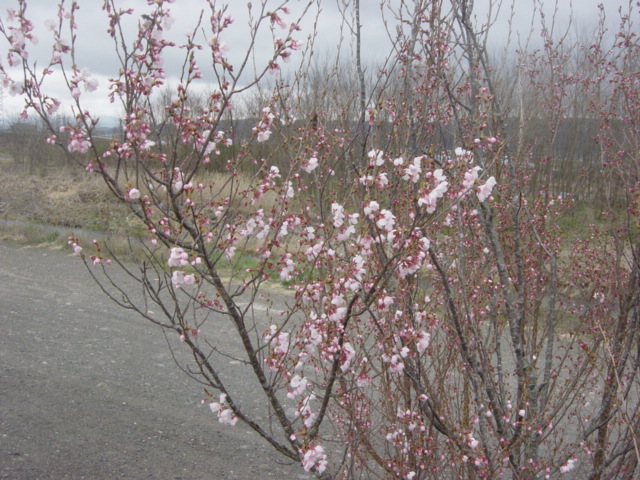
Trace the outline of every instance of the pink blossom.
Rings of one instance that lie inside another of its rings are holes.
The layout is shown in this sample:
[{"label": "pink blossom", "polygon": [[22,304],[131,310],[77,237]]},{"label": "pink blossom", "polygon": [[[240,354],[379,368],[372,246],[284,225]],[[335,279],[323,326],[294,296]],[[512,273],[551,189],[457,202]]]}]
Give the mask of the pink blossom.
[{"label": "pink blossom", "polygon": [[341,205],[336,202],[332,202],[331,209],[333,216],[333,225],[337,228],[341,227],[344,223],[345,216],[344,213],[344,209]]},{"label": "pink blossom", "polygon": [[72,247],[74,251],[74,253],[79,255],[82,251],[83,250],[76,242],[72,243]]},{"label": "pink blossom", "polygon": [[226,248],[225,247],[224,253],[226,258],[230,260],[235,256],[235,254],[237,247],[235,246],[230,246]]},{"label": "pink blossom", "polygon": [[370,160],[370,162],[369,162],[371,166],[376,166],[378,167],[383,165],[384,163],[384,156],[383,158],[384,153],[383,151],[375,149],[373,149],[368,152],[368,156]]},{"label": "pink blossom", "polygon": [[311,410],[311,401],[317,399],[313,393],[302,400],[300,405],[296,411],[296,416],[301,417],[305,420],[303,422],[306,428],[310,428],[313,424],[317,418],[317,414]]},{"label": "pink blossom", "polygon": [[350,342],[345,342],[342,348],[342,356],[343,360],[340,366],[341,371],[344,373],[348,371],[353,360],[356,354],[355,350]]},{"label": "pink blossom", "polygon": [[289,350],[289,334],[285,332],[277,332],[278,328],[274,325],[272,325],[268,333],[265,337],[270,344],[273,349],[273,352],[278,355],[285,355]]},{"label": "pink blossom", "polygon": [[425,256],[424,252],[421,251],[416,254],[407,256],[404,260],[401,261],[398,267],[399,274],[401,278],[406,278],[406,277],[415,273],[419,270],[422,265]]},{"label": "pink blossom", "polygon": [[53,46],[55,52],[65,53],[70,51],[70,47],[65,39],[59,38],[57,38]]},{"label": "pink blossom", "polygon": [[231,409],[226,406],[226,401],[227,395],[223,393],[220,396],[218,402],[213,402],[209,405],[212,412],[217,414],[218,420],[221,424],[235,425],[237,421],[237,417]]},{"label": "pink blossom", "polygon": [[358,388],[364,388],[368,386],[371,382],[371,377],[365,373],[361,373],[356,380],[356,384]]},{"label": "pink blossom", "polygon": [[270,19],[272,26],[274,23],[279,25],[282,29],[286,29],[288,25],[287,24],[287,23],[282,20],[281,17],[279,17],[277,13],[273,12],[270,15]]},{"label": "pink blossom", "polygon": [[288,398],[293,399],[303,394],[306,389],[307,389],[308,383],[307,379],[296,374],[290,381],[287,396]]},{"label": "pink blossom", "polygon": [[327,466],[327,462],[326,455],[324,449],[320,444],[317,444],[303,453],[302,463],[304,470],[308,472],[314,469],[319,473],[325,472]]},{"label": "pink blossom", "polygon": [[185,274],[182,270],[177,270],[173,272],[171,281],[173,285],[177,288],[181,288],[184,283],[185,285]]},{"label": "pink blossom", "polygon": [[390,365],[390,370],[394,373],[401,373],[404,369],[404,364],[401,360],[401,356],[397,354],[396,354],[391,357],[389,361]]},{"label": "pink blossom", "polygon": [[173,247],[170,251],[170,256],[168,260],[168,266],[173,267],[179,267],[188,265],[188,255],[183,248],[179,247]]},{"label": "pink blossom", "polygon": [[388,177],[386,172],[384,172],[379,174],[376,178],[376,186],[381,189],[385,188],[389,183]]},{"label": "pink blossom", "polygon": [[88,140],[86,140],[82,134],[75,134],[77,135],[72,134],[69,140],[68,147],[69,151],[75,151],[81,153],[87,153],[89,149],[90,144]]},{"label": "pink blossom", "polygon": [[145,139],[139,146],[141,150],[149,151],[155,144],[155,142],[147,139]]},{"label": "pink blossom", "polygon": [[11,43],[11,47],[15,50],[19,52],[24,48],[25,42],[25,37],[23,33],[19,30],[11,28],[12,33],[9,39]]},{"label": "pink blossom", "polygon": [[295,190],[291,181],[288,181],[287,183],[287,187],[286,194],[287,198],[293,198],[295,195]]},{"label": "pink blossom", "polygon": [[404,174],[402,178],[405,180],[411,180],[411,182],[415,183],[419,182],[420,174],[422,171],[421,167],[422,157],[416,157],[404,170]]},{"label": "pink blossom", "polygon": [[381,210],[381,211],[376,224],[377,227],[386,231],[389,232],[392,230],[395,224],[395,217],[392,212],[386,209]]},{"label": "pink blossom", "polygon": [[9,86],[9,95],[14,96],[22,94],[24,90],[24,84],[21,82],[12,81]]},{"label": "pink blossom", "polygon": [[284,266],[280,272],[280,279],[284,281],[289,281],[293,278],[292,274],[295,270],[295,264],[292,257],[291,253],[287,253],[283,258],[282,262],[284,263]]},{"label": "pink blossom", "polygon": [[484,185],[480,186],[477,195],[479,202],[483,202],[490,196],[494,186],[496,185],[495,177],[491,176]]},{"label": "pink blossom", "polygon": [[305,250],[305,255],[309,261],[312,261],[319,256],[321,252],[323,247],[322,243],[317,243]]},{"label": "pink blossom", "polygon": [[271,135],[271,130],[262,130],[258,132],[257,138],[258,142],[264,142],[268,140]]},{"label": "pink blossom", "polygon": [[361,255],[357,255],[353,257],[352,261],[354,272],[354,276],[358,281],[362,281],[363,276],[366,272],[365,266],[366,264],[364,259]]},{"label": "pink blossom", "polygon": [[135,200],[140,198],[140,192],[139,190],[135,188],[131,188],[128,193],[128,198],[131,200]]},{"label": "pink blossom", "polygon": [[447,191],[449,186],[442,169],[438,169],[433,172],[433,176],[436,181],[436,186],[431,192],[423,194],[418,200],[418,206],[426,206],[427,213],[433,213],[437,206],[438,199],[442,198]]},{"label": "pink blossom", "polygon": [[389,310],[389,307],[393,305],[395,301],[394,297],[389,295],[385,295],[384,297],[378,299],[378,307],[380,311],[385,312]]},{"label": "pink blossom", "polygon": [[223,424],[227,424],[233,426],[237,423],[237,418],[236,416],[231,409],[227,408],[223,409],[218,412],[218,416],[219,422]]},{"label": "pink blossom", "polygon": [[378,211],[380,207],[379,203],[374,200],[371,200],[364,208],[364,212],[365,214],[368,218],[373,219],[373,213],[377,212]]},{"label": "pink blossom", "polygon": [[280,56],[283,60],[286,63],[290,63],[292,60],[292,52],[288,50],[284,50],[280,55]]},{"label": "pink blossom", "polygon": [[46,109],[48,114],[50,115],[54,115],[58,110],[61,104],[60,100],[54,99],[50,99],[50,100],[46,105]]},{"label": "pink blossom", "polygon": [[374,178],[372,175],[364,175],[359,178],[359,182],[363,185],[371,184]]},{"label": "pink blossom", "polygon": [[306,165],[301,168],[305,171],[305,172],[310,173],[318,167],[318,159],[315,157],[311,157],[313,158],[310,158]]},{"label": "pink blossom", "polygon": [[345,304],[346,302],[345,297],[340,294],[338,294],[334,292],[334,293],[331,300],[331,304],[335,306],[339,307]]},{"label": "pink blossom", "polygon": [[281,177],[279,168],[276,166],[271,166],[269,172],[269,176],[275,178],[279,178]]},{"label": "pink blossom", "polygon": [[57,23],[55,20],[51,19],[47,19],[44,23],[47,30],[51,31],[55,31],[57,24]]},{"label": "pink blossom", "polygon": [[566,463],[562,465],[559,469],[561,473],[566,473],[574,469],[575,467],[576,460],[573,458],[569,458]]},{"label": "pink blossom", "polygon": [[333,322],[337,323],[342,321],[346,317],[347,309],[347,308],[343,306],[335,309],[335,311],[331,313],[328,317],[331,322]]},{"label": "pink blossom", "polygon": [[416,346],[418,353],[424,353],[428,347],[430,343],[430,334],[426,332],[420,332],[417,339],[416,344]]},{"label": "pink blossom", "polygon": [[465,191],[469,189],[474,184],[478,177],[478,173],[481,169],[481,167],[477,166],[476,166],[471,169],[465,173],[463,183],[463,187]]},{"label": "pink blossom", "polygon": [[88,92],[92,92],[98,89],[99,83],[97,79],[93,78],[91,79],[85,80],[84,85],[85,83],[85,90]]},{"label": "pink blossom", "polygon": [[454,152],[456,156],[460,159],[466,158],[467,159],[471,159],[472,157],[472,152],[460,147],[457,147]]},{"label": "pink blossom", "polygon": [[336,236],[336,240],[340,242],[346,241],[351,235],[355,234],[356,231],[354,226],[352,225],[349,226],[345,228],[344,226],[341,228]]}]

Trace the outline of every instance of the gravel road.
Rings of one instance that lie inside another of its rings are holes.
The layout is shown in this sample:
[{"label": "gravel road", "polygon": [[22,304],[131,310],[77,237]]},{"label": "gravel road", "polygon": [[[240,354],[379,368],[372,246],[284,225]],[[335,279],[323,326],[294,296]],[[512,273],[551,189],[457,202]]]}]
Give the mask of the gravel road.
[{"label": "gravel road", "polygon": [[282,464],[283,458],[241,424],[231,427],[220,425],[207,407],[201,406],[202,388],[185,376],[173,362],[161,331],[132,313],[118,308],[100,293],[81,263],[66,251],[25,247],[5,243],[0,245],[0,478],[13,480],[40,479],[263,479],[267,478],[296,479],[311,478],[297,465]]}]

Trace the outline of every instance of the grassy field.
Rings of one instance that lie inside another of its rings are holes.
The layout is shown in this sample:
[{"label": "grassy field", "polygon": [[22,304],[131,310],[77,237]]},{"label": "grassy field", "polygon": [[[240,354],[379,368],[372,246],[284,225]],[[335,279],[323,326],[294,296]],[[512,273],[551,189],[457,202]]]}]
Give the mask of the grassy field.
[{"label": "grassy field", "polygon": [[92,232],[103,235],[122,232],[132,227],[133,221],[125,206],[112,197],[107,188],[97,176],[83,175],[75,176],[67,169],[52,170],[33,175],[29,174],[13,165],[10,157],[5,155],[0,160],[0,217],[2,221],[0,232],[0,239],[29,244],[49,243],[54,244],[66,244],[67,238],[70,234],[82,233],[82,236],[91,236]]},{"label": "grassy field", "polygon": [[[148,240],[147,229],[130,211],[127,206],[113,195],[98,175],[91,175],[69,167],[57,169],[52,168],[32,174],[20,166],[15,165],[11,157],[0,152],[0,241],[57,249],[69,249],[68,238],[72,235],[79,238],[84,245],[90,244],[93,239],[109,239],[108,246],[112,252],[123,258],[140,253],[139,243],[129,241],[129,237],[137,237],[144,241]],[[230,263],[223,257],[219,266],[222,273],[233,270],[237,272],[257,267],[258,263],[252,251],[239,251]],[[223,174],[208,173],[205,180],[209,183],[224,184]],[[271,201],[267,194],[257,206],[268,208]],[[247,186],[241,183],[247,179],[240,178],[240,189]],[[244,248],[256,247],[250,241]],[[221,186],[222,193],[228,186]]]},{"label": "grassy field", "polygon": [[[68,235],[72,234],[82,237],[90,237],[93,232],[97,235],[121,236],[127,233],[144,233],[138,220],[132,215],[127,206],[115,198],[98,175],[91,175],[70,167],[42,169],[34,174],[15,164],[11,156],[0,152],[0,218],[2,225],[0,232],[0,240],[11,240],[28,244],[51,243],[66,243]],[[568,238],[584,235],[585,226],[602,220],[591,205],[582,201],[556,220],[564,235]],[[223,174],[210,173],[206,181],[224,185]],[[270,199],[266,196],[257,208],[270,208]],[[239,177],[240,183],[247,180]]]}]

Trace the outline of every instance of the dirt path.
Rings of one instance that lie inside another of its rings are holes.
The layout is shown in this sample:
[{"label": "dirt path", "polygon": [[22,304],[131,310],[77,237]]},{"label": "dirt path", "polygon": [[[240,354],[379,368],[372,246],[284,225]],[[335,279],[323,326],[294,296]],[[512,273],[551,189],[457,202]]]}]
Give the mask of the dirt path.
[{"label": "dirt path", "polygon": [[244,426],[227,427],[220,425],[206,406],[200,406],[201,388],[181,373],[173,362],[161,332],[132,313],[117,308],[100,293],[78,259],[70,258],[68,252],[0,244],[0,478],[15,480],[38,479],[250,479],[266,478],[297,479],[311,478],[297,465],[283,465],[281,457]]}]

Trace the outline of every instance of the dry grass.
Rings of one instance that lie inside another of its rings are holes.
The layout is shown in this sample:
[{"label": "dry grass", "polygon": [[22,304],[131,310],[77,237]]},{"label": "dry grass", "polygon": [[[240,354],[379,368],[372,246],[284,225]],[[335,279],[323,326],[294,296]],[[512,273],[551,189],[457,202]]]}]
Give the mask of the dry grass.
[{"label": "dry grass", "polygon": [[2,218],[57,226],[101,231],[113,229],[118,222],[116,220],[127,215],[126,207],[113,198],[106,187],[97,176],[85,175],[75,177],[65,170],[61,170],[42,176],[29,175],[2,165],[1,169],[0,184],[0,202],[2,206]]},{"label": "dry grass", "polygon": [[3,156],[0,160],[0,218],[3,222],[0,226],[0,240],[14,241],[21,244],[45,246],[59,248],[66,243],[69,235],[74,234],[86,238],[116,233],[129,227],[132,219],[125,205],[117,201],[110,193],[99,177],[75,172],[64,168],[32,175],[14,166],[9,156]]},{"label": "dry grass", "polygon": [[[109,248],[117,254],[131,255],[131,249],[138,250],[135,242],[129,243],[126,234],[144,234],[147,230],[130,211],[126,205],[116,199],[98,175],[90,175],[76,169],[64,168],[32,175],[15,165],[10,156],[2,155],[0,161],[0,240],[11,241],[26,245],[45,246],[51,248],[66,247],[68,236],[73,235],[81,239],[85,245],[93,239],[109,237]],[[253,203],[249,197],[241,199],[243,191],[248,190],[255,179],[242,175],[232,177],[227,174],[210,172],[195,180],[212,187],[202,191],[204,198],[195,200],[205,206],[210,200],[223,199],[230,195],[240,199],[234,210],[242,218],[248,211],[262,208],[267,212],[275,206],[276,198],[271,192]],[[256,246],[254,240],[239,247],[238,254],[242,257],[240,263],[250,261]]]}]

